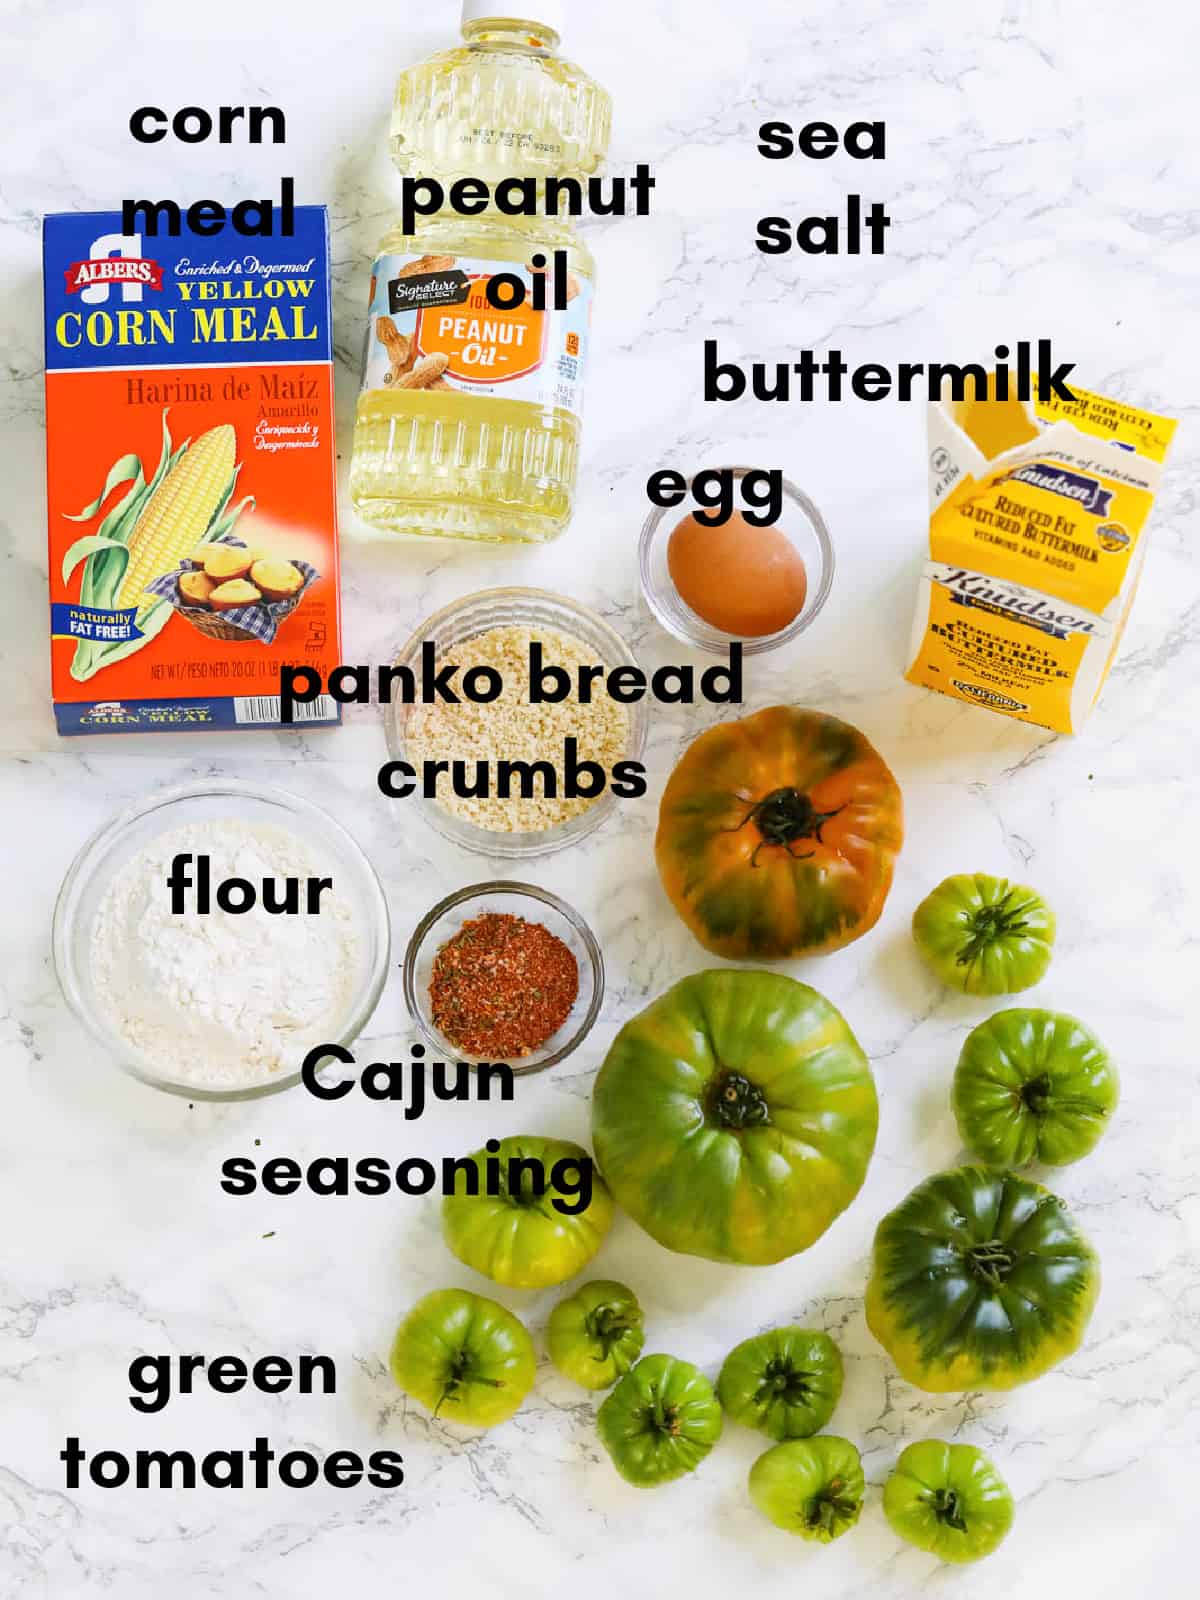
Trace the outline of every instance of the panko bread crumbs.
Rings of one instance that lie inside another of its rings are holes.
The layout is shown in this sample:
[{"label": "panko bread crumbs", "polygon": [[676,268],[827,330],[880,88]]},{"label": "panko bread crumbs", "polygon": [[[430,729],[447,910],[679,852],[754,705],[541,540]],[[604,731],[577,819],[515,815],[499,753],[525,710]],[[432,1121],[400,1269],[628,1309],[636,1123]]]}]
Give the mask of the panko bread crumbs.
[{"label": "panko bread crumbs", "polygon": [[[324,207],[297,207],[293,235],[275,238],[124,235],[118,213],[51,215],[43,222],[52,701],[61,734],[280,726],[279,677],[284,664],[312,666],[324,677],[341,659],[328,233]],[[338,705],[324,696],[303,709],[304,725],[339,722]]]},{"label": "panko bread crumbs", "polygon": [[930,546],[918,603],[908,680],[1056,732],[1076,732],[1094,705],[1120,642],[1146,552],[1146,529],[1176,422],[1079,389],[1073,401],[943,400],[928,407]]}]

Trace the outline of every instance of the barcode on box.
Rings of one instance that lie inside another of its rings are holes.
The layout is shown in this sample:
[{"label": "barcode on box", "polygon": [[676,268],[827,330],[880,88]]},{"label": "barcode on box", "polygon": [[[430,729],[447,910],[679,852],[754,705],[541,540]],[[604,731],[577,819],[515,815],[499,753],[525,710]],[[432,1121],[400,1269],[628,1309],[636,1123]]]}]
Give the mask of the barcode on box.
[{"label": "barcode on box", "polygon": [[[238,724],[282,724],[281,696],[245,696],[234,698],[235,719]],[[335,703],[331,697],[323,695],[308,704],[294,704],[293,717],[296,723],[311,721],[336,721],[338,715]]]}]

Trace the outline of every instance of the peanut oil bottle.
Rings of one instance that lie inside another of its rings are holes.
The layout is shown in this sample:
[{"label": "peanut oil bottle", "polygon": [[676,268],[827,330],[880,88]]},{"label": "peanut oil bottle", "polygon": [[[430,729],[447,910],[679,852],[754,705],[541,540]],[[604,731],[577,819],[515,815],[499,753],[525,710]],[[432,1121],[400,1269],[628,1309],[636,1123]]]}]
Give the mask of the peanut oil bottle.
[{"label": "peanut oil bottle", "polygon": [[[399,224],[381,240],[372,275],[362,386],[358,402],[350,482],[358,515],[382,530],[505,541],[544,541],[558,536],[570,519],[577,473],[583,381],[590,331],[595,264],[569,218],[560,215],[512,216],[492,207],[467,217],[446,209],[405,232]],[[533,179],[541,190],[547,177],[588,178],[606,155],[612,106],[606,92],[558,54],[566,0],[464,0],[461,43],[402,73],[396,90],[390,151],[402,176],[435,178],[447,186],[465,176],[496,184],[507,178]],[[527,293],[520,304],[498,306],[488,298],[489,278],[519,278]]]}]

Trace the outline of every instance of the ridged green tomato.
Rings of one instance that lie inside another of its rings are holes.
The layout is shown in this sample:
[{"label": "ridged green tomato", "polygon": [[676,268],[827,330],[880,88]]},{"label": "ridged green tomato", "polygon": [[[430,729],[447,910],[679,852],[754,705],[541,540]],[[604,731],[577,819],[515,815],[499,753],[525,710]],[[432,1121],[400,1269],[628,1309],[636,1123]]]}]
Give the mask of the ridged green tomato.
[{"label": "ridged green tomato", "polygon": [[921,902],[913,917],[913,935],[920,952],[939,979],[947,986],[974,995],[996,995],[1012,993],[1031,987],[1043,977],[1051,959],[1056,927],[1054,913],[1035,890],[984,874],[964,874],[947,878]]},{"label": "ridged green tomato", "polygon": [[960,1564],[974,1562],[992,1553],[1007,1536],[1015,1516],[1012,1494],[986,1453],[972,1446],[929,1440],[912,1444],[903,1451],[884,1489],[883,1504],[886,1517],[899,1537],[946,1562]]},{"label": "ridged green tomato", "polygon": [[517,1317],[498,1303],[465,1290],[449,1289],[427,1294],[412,1307],[396,1333],[390,1353],[390,1370],[398,1386],[443,1419],[481,1428],[491,1428],[513,1416],[533,1386],[536,1366],[532,1339]]},{"label": "ridged green tomato", "polygon": [[812,1245],[855,1197],[865,1176],[877,1133],[878,1105],[869,1063],[842,1015],[815,990],[778,973],[723,969],[684,978],[625,1025],[611,1047],[594,1086],[592,1119],[594,1146],[601,1169],[618,1203],[653,1237],[668,1249],[738,1264],[769,1265]]},{"label": "ridged green tomato", "polygon": [[1009,1389],[1039,1377],[1075,1351],[1081,1342],[1099,1291],[1099,1261],[1063,1201],[1039,1185],[1006,1172],[966,1166],[936,1175],[917,1187],[877,1228],[865,1309],[869,1327],[908,1381],[929,1392]]},{"label": "ridged green tomato", "polygon": [[554,1308],[547,1327],[548,1352],[556,1367],[567,1377],[589,1390],[607,1389],[630,1370],[642,1351],[645,1337],[641,1307],[632,1291],[622,1284],[611,1280],[596,1280],[585,1284]]},{"label": "ridged green tomato", "polygon": [[830,1421],[843,1387],[843,1362],[836,1343],[824,1332],[788,1327],[766,1332],[738,1344],[726,1358],[718,1378],[717,1393],[725,1413],[739,1423],[757,1429],[776,1441],[813,1436]]},{"label": "ridged green tomato", "polygon": [[1001,1011],[976,1027],[966,1038],[954,1075],[953,1104],[961,1138],[974,1154],[989,1164],[1020,1168],[1036,1161],[1049,1165],[1066,1165],[1087,1156],[1101,1138],[1119,1101],[1119,1076],[1104,1047],[1092,1032],[1072,1016],[1043,1010],[1015,1008]]},{"label": "ridged green tomato", "polygon": [[712,1449],[722,1431],[722,1411],[709,1381],[690,1363],[658,1353],[641,1359],[601,1404],[597,1418],[600,1439],[621,1476],[636,1487],[653,1487],[693,1472]]},{"label": "ridged green tomato", "polygon": [[[582,1270],[595,1255],[612,1223],[613,1198],[585,1149],[574,1142],[526,1136],[516,1136],[495,1142],[495,1151],[483,1148],[468,1158],[475,1168],[476,1180],[469,1185],[463,1173],[456,1174],[454,1190],[443,1199],[442,1224],[445,1243],[459,1260],[505,1287],[541,1288],[560,1284]],[[592,1187],[586,1207],[576,1209],[588,1181]],[[489,1173],[496,1174],[496,1182],[489,1184]]]},{"label": "ridged green tomato", "polygon": [[860,1455],[855,1446],[841,1437],[823,1435],[809,1439],[792,1440],[776,1445],[756,1460],[749,1473],[749,1491],[755,1506],[775,1525],[802,1538],[828,1544],[858,1524],[866,1491]]}]

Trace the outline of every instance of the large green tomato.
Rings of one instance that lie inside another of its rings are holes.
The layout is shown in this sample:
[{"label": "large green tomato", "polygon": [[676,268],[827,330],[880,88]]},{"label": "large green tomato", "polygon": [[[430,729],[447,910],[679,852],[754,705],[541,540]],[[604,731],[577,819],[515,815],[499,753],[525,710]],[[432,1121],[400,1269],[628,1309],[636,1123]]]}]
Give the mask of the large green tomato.
[{"label": "large green tomato", "polygon": [[[614,1202],[585,1149],[573,1142],[517,1135],[491,1144],[468,1158],[474,1169],[474,1179],[456,1172],[454,1190],[443,1199],[442,1222],[445,1243],[462,1262],[504,1286],[534,1289],[557,1285],[581,1271],[597,1252],[611,1225]],[[591,1180],[591,1196],[584,1210],[575,1209],[585,1191],[578,1189],[583,1173]]]},{"label": "large green tomato", "polygon": [[1079,1347],[1099,1291],[1099,1262],[1064,1203],[1045,1188],[1009,1173],[965,1166],[934,1176],[919,1186],[878,1226],[866,1299],[867,1324],[909,1382],[930,1392],[1010,1389],[1044,1374]]},{"label": "large green tomato", "polygon": [[775,1263],[813,1244],[859,1192],[874,1147],[879,1109],[869,1063],[842,1015],[814,989],[778,973],[723,969],[686,977],[626,1024],[610,1048],[594,1087],[592,1122],[596,1157],[618,1203],[657,1241],[670,1249],[726,1262],[757,1265]]},{"label": "large green tomato", "polygon": [[600,1439],[621,1476],[636,1487],[653,1487],[693,1472],[722,1434],[722,1411],[709,1381],[691,1364],[660,1353],[642,1359],[620,1382],[600,1406],[597,1418]]},{"label": "large green tomato", "polygon": [[645,1337],[642,1312],[634,1293],[621,1283],[608,1280],[598,1280],[585,1284],[555,1307],[548,1322],[547,1340],[550,1357],[559,1371],[588,1390],[607,1389],[630,1370],[642,1351]]},{"label": "large green tomato", "polygon": [[390,1354],[390,1369],[398,1386],[444,1419],[482,1428],[494,1427],[514,1414],[533,1386],[536,1366],[532,1339],[517,1317],[498,1303],[465,1290],[449,1289],[430,1293],[415,1304],[397,1330]]},{"label": "large green tomato", "polygon": [[894,1531],[909,1543],[950,1563],[970,1563],[991,1554],[1011,1529],[1014,1515],[1013,1495],[987,1455],[973,1446],[930,1440],[913,1443],[903,1451],[883,1491],[884,1512]]},{"label": "large green tomato", "polygon": [[857,1525],[865,1497],[865,1481],[858,1449],[847,1440],[824,1434],[816,1438],[779,1443],[756,1460],[748,1476],[751,1499],[764,1516],[784,1530],[816,1542],[831,1543]]},{"label": "large green tomato", "polygon": [[1043,1010],[1013,1008],[1001,1011],[975,1028],[965,1040],[955,1075],[952,1101],[962,1141],[987,1163],[1020,1168],[1036,1160],[1048,1165],[1063,1165],[1079,1160],[1093,1149],[1104,1132],[1120,1098],[1117,1071],[1097,1037],[1073,1017]]},{"label": "large green tomato", "polygon": [[828,1424],[840,1397],[843,1384],[843,1363],[836,1343],[824,1332],[788,1327],[770,1331],[742,1342],[728,1355],[719,1374],[717,1390],[723,1409],[730,1417],[779,1441],[810,1436]]},{"label": "large green tomato", "polygon": [[913,935],[921,954],[945,985],[970,994],[991,996],[1021,991],[1039,982],[1050,964],[1055,933],[1055,915],[1035,890],[983,874],[966,874],[948,877],[920,903],[913,917]]}]

